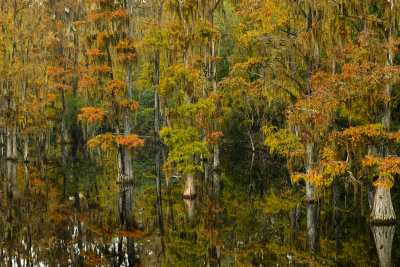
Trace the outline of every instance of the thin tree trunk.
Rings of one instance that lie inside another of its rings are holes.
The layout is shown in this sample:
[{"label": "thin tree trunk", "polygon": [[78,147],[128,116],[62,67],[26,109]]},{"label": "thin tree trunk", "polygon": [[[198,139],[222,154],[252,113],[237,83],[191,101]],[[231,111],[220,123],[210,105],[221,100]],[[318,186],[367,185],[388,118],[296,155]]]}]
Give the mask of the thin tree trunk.
[{"label": "thin tree trunk", "polygon": [[[164,235],[163,218],[162,204],[161,179],[160,161],[161,151],[161,142],[159,134],[160,128],[160,121],[159,116],[160,112],[159,101],[159,97],[157,87],[159,83],[160,61],[160,52],[158,48],[156,52],[155,63],[155,78],[154,82],[155,86],[154,105],[154,139],[156,155],[155,156],[155,166],[156,178],[157,202],[158,210],[159,226],[161,235]],[[160,4],[159,9],[158,23],[160,24],[162,16],[163,0]],[[164,243],[162,242],[163,251],[164,249]]]},{"label": "thin tree trunk", "polygon": [[[132,199],[133,195],[133,175],[131,155],[129,150],[125,147],[119,146],[117,154],[118,171],[119,189],[119,210],[121,229],[130,230],[133,226]],[[132,62],[129,62],[126,68],[126,82],[128,86],[125,97],[128,101],[132,100]],[[133,237],[127,237],[127,251],[129,266],[134,266],[135,262],[135,249]],[[123,134],[125,138],[131,134],[131,115],[129,109],[125,108],[123,116],[123,125],[124,129]],[[130,10],[130,14],[128,24],[128,34],[127,38],[132,38],[133,34],[133,0],[127,0],[127,9]],[[119,127],[117,127],[117,135],[120,132]]]},{"label": "thin tree trunk", "polygon": [[[313,143],[309,140],[307,140],[307,160],[306,171],[307,173],[311,171],[314,163],[314,148]],[[307,182],[306,183],[306,201],[309,202],[313,202],[315,198],[314,185],[313,183]]]}]

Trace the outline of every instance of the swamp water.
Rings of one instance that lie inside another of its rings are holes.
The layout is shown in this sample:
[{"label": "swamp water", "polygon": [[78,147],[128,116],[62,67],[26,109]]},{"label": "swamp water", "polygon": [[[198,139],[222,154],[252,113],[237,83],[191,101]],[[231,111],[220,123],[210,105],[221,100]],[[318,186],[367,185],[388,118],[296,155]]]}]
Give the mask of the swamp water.
[{"label": "swamp water", "polygon": [[[162,193],[162,207],[163,215],[160,220],[158,210],[153,155],[142,153],[136,156],[134,167],[136,175],[136,185],[118,185],[112,159],[106,159],[98,165],[83,158],[71,160],[66,165],[60,160],[43,164],[40,169],[33,163],[29,164],[9,162],[1,164],[0,195],[0,266],[239,266],[400,266],[400,232],[397,226],[382,226],[371,229],[367,224],[368,206],[366,190],[359,186],[341,183],[332,186],[335,190],[324,190],[321,194],[321,201],[313,204],[305,204],[302,197],[304,193],[301,188],[295,192],[291,188],[283,162],[261,153],[253,154],[241,151],[227,150],[221,156],[220,184],[207,183],[197,177],[197,198],[193,200],[182,200],[183,180],[172,176],[168,189],[163,178]],[[132,198],[133,221],[131,226],[121,225],[121,214],[118,207],[119,203],[130,203],[121,192],[133,191]],[[398,185],[391,190],[397,216],[400,216]]]}]

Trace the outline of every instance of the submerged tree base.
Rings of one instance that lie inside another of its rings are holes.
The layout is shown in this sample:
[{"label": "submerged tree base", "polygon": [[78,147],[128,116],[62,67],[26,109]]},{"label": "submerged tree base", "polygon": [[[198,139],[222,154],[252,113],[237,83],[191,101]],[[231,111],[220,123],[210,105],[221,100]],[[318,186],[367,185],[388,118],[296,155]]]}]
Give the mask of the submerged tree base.
[{"label": "submerged tree base", "polygon": [[134,180],[119,180],[115,182],[117,183],[115,184],[124,185],[129,185],[134,184]]},{"label": "submerged tree base", "polygon": [[184,193],[183,198],[184,199],[188,199],[192,200],[196,199],[196,194],[185,195]]},{"label": "submerged tree base", "polygon": [[373,206],[370,216],[369,220],[371,224],[378,225],[386,225],[396,223],[396,217],[392,203],[390,189],[385,188],[381,185],[377,185],[376,190]]},{"label": "submerged tree base", "polygon": [[375,219],[369,218],[368,220],[368,224],[370,224],[372,226],[388,226],[397,225],[398,223],[397,219]]},{"label": "submerged tree base", "polygon": [[313,199],[306,199],[305,198],[304,203],[310,205],[315,204],[315,200]]}]

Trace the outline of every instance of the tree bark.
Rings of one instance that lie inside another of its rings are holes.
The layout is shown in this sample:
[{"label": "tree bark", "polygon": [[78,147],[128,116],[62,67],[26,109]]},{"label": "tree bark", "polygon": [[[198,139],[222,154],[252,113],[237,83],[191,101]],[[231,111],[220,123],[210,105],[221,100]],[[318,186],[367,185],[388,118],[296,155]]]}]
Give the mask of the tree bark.
[{"label": "tree bark", "polygon": [[372,223],[387,223],[393,221],[395,221],[396,218],[392,203],[391,197],[390,190],[385,188],[381,185],[376,186],[376,190],[373,207],[370,217]]},{"label": "tree bark", "polygon": [[[307,156],[306,171],[307,173],[311,171],[314,163],[314,147],[312,141],[308,140],[306,145],[307,147]],[[315,198],[314,185],[313,183],[307,182],[306,183],[306,201],[309,202],[313,202]]]},{"label": "tree bark", "polygon": [[[214,173],[213,171],[214,185],[214,190],[216,194],[219,194],[220,182],[220,176],[218,170],[220,166],[220,149],[218,140],[217,140],[214,145],[213,154],[213,167]],[[217,66],[216,61],[215,42],[215,38],[213,35],[211,38],[211,46],[210,51],[212,63],[212,74],[211,72],[213,91],[215,98],[218,94],[217,83]],[[214,125],[214,131],[218,131],[218,127],[219,128],[217,118],[215,118]],[[213,26],[214,28],[214,10],[212,10],[211,17],[212,28]],[[215,100],[214,105],[216,111],[219,107],[218,100]]]},{"label": "tree bark", "polygon": [[[133,226],[132,201],[133,189],[133,174],[131,156],[130,151],[125,147],[119,146],[117,154],[118,172],[118,179],[121,183],[119,185],[119,205],[120,223],[122,227],[128,230]],[[127,91],[125,93],[125,97],[128,101],[132,100],[132,62],[129,62],[126,67],[126,82],[128,85]],[[131,115],[129,109],[125,107],[123,115],[123,125],[124,129],[123,134],[126,137],[131,134]],[[133,0],[127,0],[127,9],[130,10],[130,14],[128,22],[128,34],[127,38],[131,38],[133,35],[133,20],[132,16],[133,12]],[[134,253],[134,241],[131,237],[127,239],[127,246],[129,259],[134,259],[130,256]],[[117,129],[117,134],[119,134],[119,129]],[[131,261],[128,261],[131,265]]]}]

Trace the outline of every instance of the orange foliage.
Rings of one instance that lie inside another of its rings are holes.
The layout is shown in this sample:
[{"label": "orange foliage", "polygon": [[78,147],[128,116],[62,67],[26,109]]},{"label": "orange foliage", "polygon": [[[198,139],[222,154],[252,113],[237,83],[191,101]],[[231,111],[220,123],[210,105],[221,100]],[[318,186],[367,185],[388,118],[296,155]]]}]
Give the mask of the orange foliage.
[{"label": "orange foliage", "polygon": [[371,155],[367,155],[362,161],[362,166],[366,172],[379,175],[377,179],[374,184],[377,185],[381,185],[386,188],[389,188],[393,186],[394,176],[400,174],[400,158],[396,156],[380,157],[375,157]]},{"label": "orange foliage", "polygon": [[141,238],[146,234],[148,233],[145,231],[141,231],[134,229],[133,229],[129,231],[125,231],[121,230],[117,233],[120,235],[127,237]]},{"label": "orange foliage", "polygon": [[128,86],[128,84],[122,81],[118,80],[111,80],[113,81],[109,81],[109,85],[104,89],[105,93],[108,95],[116,96],[119,92],[123,92]]},{"label": "orange foliage", "polygon": [[136,111],[139,106],[139,103],[137,101],[131,100],[132,101],[125,100],[123,100],[119,102],[121,106],[125,107],[126,108],[127,108],[132,111]]},{"label": "orange foliage", "polygon": [[225,135],[222,132],[218,131],[216,132],[212,132],[207,138],[207,139],[206,143],[209,144],[213,144],[219,139]]},{"label": "orange foliage", "polygon": [[78,115],[78,120],[82,120],[85,119],[90,123],[99,120],[101,121],[103,118],[103,112],[101,108],[89,107],[85,107],[80,110],[84,113]]},{"label": "orange foliage", "polygon": [[144,140],[139,138],[138,135],[134,134],[132,134],[125,137],[121,136],[117,136],[116,139],[119,145],[125,146],[127,149],[131,149],[138,146],[143,146],[144,144]]},{"label": "orange foliage", "polygon": [[89,68],[89,73],[94,74],[102,74],[111,72],[111,68],[109,66],[101,65],[91,65]]},{"label": "orange foliage", "polygon": [[138,135],[132,134],[125,137],[120,135],[114,135],[111,133],[105,133],[107,134],[102,134],[95,137],[88,141],[88,144],[89,148],[93,148],[99,145],[101,149],[105,151],[106,150],[113,144],[117,144],[123,146],[124,146],[128,149],[131,149],[135,147],[142,146],[144,145],[144,140],[139,138]]}]

